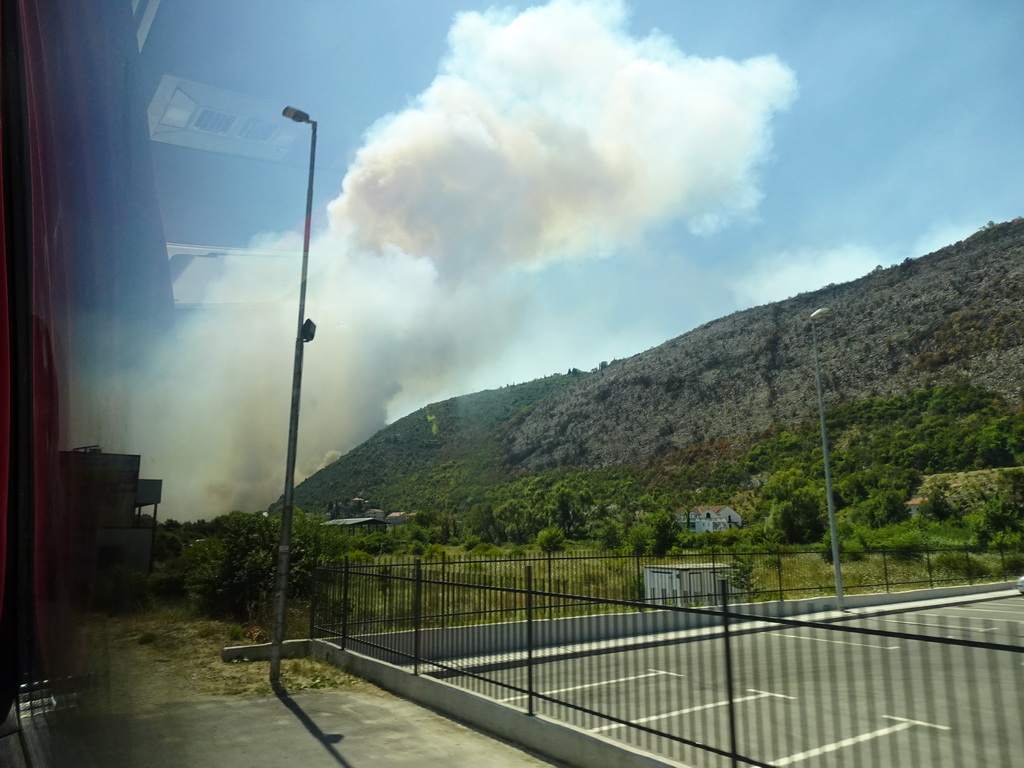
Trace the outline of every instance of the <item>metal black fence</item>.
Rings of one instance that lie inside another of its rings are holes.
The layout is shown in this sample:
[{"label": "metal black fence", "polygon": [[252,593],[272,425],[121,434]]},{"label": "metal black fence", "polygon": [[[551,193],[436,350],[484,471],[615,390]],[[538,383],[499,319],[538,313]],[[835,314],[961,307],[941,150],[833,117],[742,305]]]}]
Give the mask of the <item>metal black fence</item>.
[{"label": "metal black fence", "polygon": [[685,763],[703,766],[865,765],[1017,766],[1024,751],[1024,636],[1024,604],[999,605],[971,617],[933,611],[874,616],[845,615],[841,621],[810,621],[742,613],[728,606],[738,588],[725,577],[705,606],[652,605],[652,601],[580,594],[548,588],[546,560],[465,563],[465,569],[437,562],[346,565],[318,570],[312,616],[313,636],[332,640],[351,650],[409,667],[411,673],[439,676],[532,714],[542,714]]},{"label": "metal black fence", "polygon": [[[661,556],[576,552],[551,553],[512,558],[448,556],[421,562],[426,576],[445,581],[501,586],[516,584],[526,565],[532,566],[536,588],[542,592],[657,603],[664,601],[660,592],[651,590],[648,569],[705,570],[709,576],[719,573],[729,580],[734,603],[797,599],[834,594],[835,585],[830,551],[824,549],[730,552],[706,549]],[[906,547],[842,552],[841,557],[844,591],[852,595],[1015,579],[1024,573],[1024,551],[1001,548],[927,548]],[[396,574],[413,566],[410,556],[383,556],[362,564],[396,569]],[[564,598],[553,599],[545,608],[567,608]],[[439,594],[437,613],[446,614],[445,594]],[[687,602],[691,605],[702,603],[699,592],[696,598]]]}]

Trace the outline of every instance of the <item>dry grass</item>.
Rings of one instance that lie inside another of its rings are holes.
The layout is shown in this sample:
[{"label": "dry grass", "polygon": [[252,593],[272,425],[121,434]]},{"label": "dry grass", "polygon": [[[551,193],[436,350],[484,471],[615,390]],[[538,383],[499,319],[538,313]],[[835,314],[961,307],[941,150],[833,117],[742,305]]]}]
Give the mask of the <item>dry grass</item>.
[{"label": "dry grass", "polygon": [[[265,640],[265,633],[258,628],[244,629],[238,625],[197,617],[185,608],[164,608],[128,616],[107,618],[98,616],[92,626],[94,665],[106,673],[107,693],[132,707],[217,696],[269,695],[272,691],[268,681],[269,666],[267,662],[221,662],[220,652],[223,647]],[[334,667],[309,659],[283,659],[281,669],[282,683],[289,692],[316,689],[336,689],[357,686],[364,690],[377,690],[368,684]]]}]

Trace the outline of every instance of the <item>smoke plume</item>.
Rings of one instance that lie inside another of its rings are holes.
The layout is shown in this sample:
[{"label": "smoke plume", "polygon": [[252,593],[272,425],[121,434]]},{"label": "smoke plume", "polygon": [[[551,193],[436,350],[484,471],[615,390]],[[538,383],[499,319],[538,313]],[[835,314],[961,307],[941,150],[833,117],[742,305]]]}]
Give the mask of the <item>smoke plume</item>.
[{"label": "smoke plume", "polygon": [[[449,34],[449,50],[433,82],[404,109],[372,125],[312,246],[307,314],[318,322],[317,339],[306,347],[297,481],[382,427],[391,408],[457,392],[460,379],[499,360],[503,346],[515,337],[524,296],[544,278],[544,267],[555,260],[622,256],[653,224],[682,219],[696,234],[713,230],[754,209],[759,199],[756,171],[770,151],[769,120],[795,96],[794,75],[771,55],[742,61],[689,57],[664,35],[632,36],[624,4],[608,0],[559,0],[518,13],[495,11],[457,15]],[[165,478],[166,515],[186,519],[216,515],[233,508],[262,509],[279,496],[282,486],[296,308],[295,260],[268,258],[262,268],[249,261],[242,270],[229,269],[207,289],[207,301],[224,305],[184,320],[174,340],[136,386],[132,452],[143,452],[147,475]],[[293,234],[273,247],[295,247]]]}]

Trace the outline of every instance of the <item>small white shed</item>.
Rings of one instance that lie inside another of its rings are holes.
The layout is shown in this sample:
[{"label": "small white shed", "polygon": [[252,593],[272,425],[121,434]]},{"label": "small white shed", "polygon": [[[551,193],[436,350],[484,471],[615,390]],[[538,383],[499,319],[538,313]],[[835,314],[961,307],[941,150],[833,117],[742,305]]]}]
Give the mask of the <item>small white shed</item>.
[{"label": "small white shed", "polygon": [[[653,604],[685,607],[691,605],[716,605],[720,603],[720,580],[729,578],[732,566],[706,563],[672,565],[644,566],[644,593],[646,601]],[[738,592],[730,583],[728,587],[728,594]]]}]

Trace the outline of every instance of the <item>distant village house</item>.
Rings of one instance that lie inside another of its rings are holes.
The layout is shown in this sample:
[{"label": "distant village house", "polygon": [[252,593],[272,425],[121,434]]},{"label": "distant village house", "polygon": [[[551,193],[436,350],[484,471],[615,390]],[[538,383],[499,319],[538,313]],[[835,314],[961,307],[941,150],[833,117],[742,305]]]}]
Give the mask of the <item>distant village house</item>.
[{"label": "distant village house", "polygon": [[681,525],[687,526],[690,531],[698,533],[724,531],[742,527],[742,518],[738,513],[728,506],[700,506],[687,511],[681,510],[677,517]]},{"label": "distant village house", "polygon": [[927,497],[918,495],[910,499],[907,503],[908,510],[911,517],[917,517],[920,513],[921,507],[924,502],[927,501]]}]

